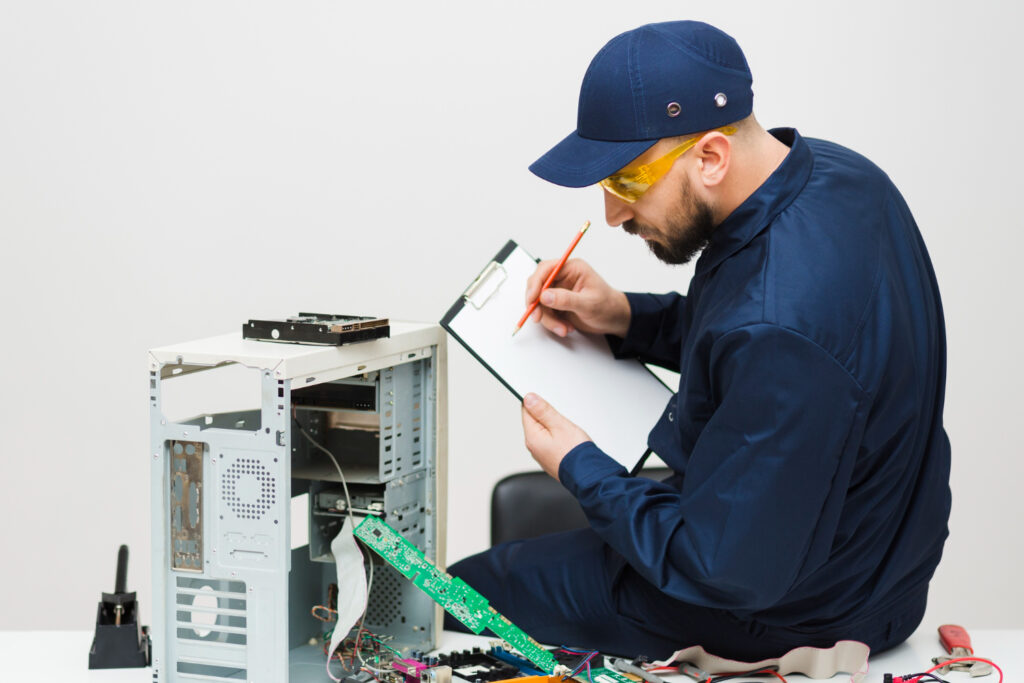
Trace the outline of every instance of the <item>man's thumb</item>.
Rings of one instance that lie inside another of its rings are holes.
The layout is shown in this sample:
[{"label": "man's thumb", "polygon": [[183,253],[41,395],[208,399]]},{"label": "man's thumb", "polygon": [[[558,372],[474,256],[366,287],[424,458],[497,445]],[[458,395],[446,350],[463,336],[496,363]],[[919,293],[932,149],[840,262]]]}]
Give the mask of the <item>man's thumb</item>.
[{"label": "man's thumb", "polygon": [[530,415],[542,425],[547,426],[552,409],[546,401],[537,395],[529,392],[524,398],[523,404]]},{"label": "man's thumb", "polygon": [[570,290],[558,288],[545,290],[541,295],[540,301],[543,305],[556,310],[565,311],[577,311],[579,304],[579,294]]}]

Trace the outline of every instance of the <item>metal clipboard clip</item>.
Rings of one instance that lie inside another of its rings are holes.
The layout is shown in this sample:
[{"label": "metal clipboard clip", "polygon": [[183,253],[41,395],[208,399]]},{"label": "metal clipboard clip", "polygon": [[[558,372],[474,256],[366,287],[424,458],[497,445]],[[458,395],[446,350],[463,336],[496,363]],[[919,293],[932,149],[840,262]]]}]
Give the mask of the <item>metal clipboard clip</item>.
[{"label": "metal clipboard clip", "polygon": [[496,261],[492,261],[463,293],[463,298],[479,311],[507,279],[507,273],[501,264]]}]

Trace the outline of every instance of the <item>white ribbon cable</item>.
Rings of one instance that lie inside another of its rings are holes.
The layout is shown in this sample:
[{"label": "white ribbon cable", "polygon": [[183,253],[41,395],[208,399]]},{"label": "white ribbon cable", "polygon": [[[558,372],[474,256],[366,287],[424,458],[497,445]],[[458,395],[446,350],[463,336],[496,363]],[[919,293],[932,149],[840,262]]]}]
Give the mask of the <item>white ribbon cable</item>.
[{"label": "white ribbon cable", "polygon": [[678,651],[663,662],[655,662],[654,666],[664,666],[679,662],[688,662],[710,674],[741,671],[748,671],[769,667],[776,667],[779,674],[802,673],[813,679],[828,679],[840,672],[850,673],[854,683],[860,683],[867,673],[870,648],[862,642],[847,640],[837,642],[832,648],[799,647],[789,651],[778,658],[761,660],[757,662],[744,662],[722,658],[709,653],[699,646],[692,646]]},{"label": "white ribbon cable", "polygon": [[350,514],[345,519],[340,531],[331,544],[331,550],[335,560],[337,569],[338,601],[338,613],[328,652],[327,665],[327,672],[331,679],[337,682],[341,681],[330,670],[330,663],[335,651],[366,610],[368,597],[367,578],[365,573],[363,556],[353,534],[353,519]]}]

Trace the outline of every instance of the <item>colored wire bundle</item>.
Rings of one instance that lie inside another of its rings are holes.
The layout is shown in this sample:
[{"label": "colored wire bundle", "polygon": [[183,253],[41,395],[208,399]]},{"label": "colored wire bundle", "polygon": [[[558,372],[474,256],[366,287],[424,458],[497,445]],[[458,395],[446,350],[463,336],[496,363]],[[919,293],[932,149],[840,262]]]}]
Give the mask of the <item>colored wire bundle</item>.
[{"label": "colored wire bundle", "polygon": [[323,622],[327,623],[335,621],[337,618],[337,611],[324,605],[315,605],[311,610],[311,615],[315,618]]},{"label": "colored wire bundle", "polygon": [[972,656],[949,659],[933,667],[922,673],[899,676],[894,676],[892,679],[894,683],[917,683],[925,678],[946,683],[945,681],[932,673],[952,664],[963,662],[980,662],[988,664],[998,671],[999,675],[999,683],[1003,683],[1003,670],[994,662],[988,659]]},{"label": "colored wire bundle", "polygon": [[328,623],[337,620],[337,610],[338,586],[334,583],[328,584],[327,599],[327,605],[315,605],[311,610],[312,616],[320,621]]},{"label": "colored wire bundle", "polygon": [[585,666],[589,683],[593,683],[590,662],[600,653],[597,651],[580,651],[562,646],[559,651],[569,654],[585,657],[570,673],[563,676],[561,680],[573,677],[580,673]]},{"label": "colored wire bundle", "polygon": [[[770,675],[774,676],[784,683],[786,683],[786,679],[774,668],[763,668],[755,670],[723,674],[716,676],[709,676],[698,683],[722,683],[726,681],[742,677],[762,675]],[[645,671],[652,673],[666,672],[673,673],[678,673],[680,666],[670,666],[645,667]]]},{"label": "colored wire bundle", "polygon": [[[381,637],[364,628],[360,634],[356,636],[350,635],[340,642],[338,648],[332,653],[331,658],[337,660],[348,670],[356,669],[356,661],[360,660],[360,666],[369,669],[368,673],[382,673],[382,669],[368,665],[367,660],[372,660],[378,664],[383,656],[389,653],[396,656],[401,656],[400,652],[386,643]],[[323,652],[327,657],[330,639],[333,634],[333,629],[323,633]],[[361,640],[356,638],[361,634]]]},{"label": "colored wire bundle", "polygon": [[784,683],[786,683],[786,679],[776,670],[772,668],[764,668],[764,669],[726,674],[714,677],[709,677],[705,683],[720,683],[724,681],[747,676],[766,675],[773,675]]}]

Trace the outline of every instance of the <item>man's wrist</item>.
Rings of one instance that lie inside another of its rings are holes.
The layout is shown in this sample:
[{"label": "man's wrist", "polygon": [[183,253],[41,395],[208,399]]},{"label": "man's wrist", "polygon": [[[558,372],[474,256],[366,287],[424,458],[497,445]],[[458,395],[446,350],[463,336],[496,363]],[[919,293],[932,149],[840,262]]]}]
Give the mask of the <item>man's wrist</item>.
[{"label": "man's wrist", "polygon": [[558,479],[574,496],[578,496],[582,489],[609,476],[628,475],[624,467],[605,453],[591,440],[578,445],[566,453],[559,464],[558,473]]},{"label": "man's wrist", "polygon": [[623,339],[628,334],[631,318],[631,307],[628,298],[624,292],[617,290],[615,298],[619,301],[615,308],[619,311],[615,317],[615,323],[612,330],[608,333]]}]

